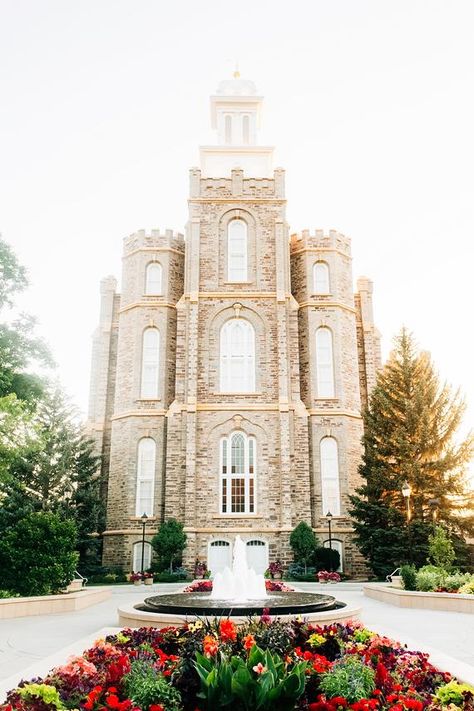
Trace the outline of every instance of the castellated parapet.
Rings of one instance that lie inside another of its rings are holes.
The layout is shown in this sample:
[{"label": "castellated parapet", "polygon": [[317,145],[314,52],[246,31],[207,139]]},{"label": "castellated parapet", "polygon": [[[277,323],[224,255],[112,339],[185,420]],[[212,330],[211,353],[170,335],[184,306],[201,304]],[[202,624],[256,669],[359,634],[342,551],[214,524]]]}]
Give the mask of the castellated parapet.
[{"label": "castellated parapet", "polygon": [[191,168],[190,173],[190,200],[198,198],[207,199],[217,199],[241,197],[247,199],[251,198],[260,199],[285,199],[285,171],[281,168],[274,169],[273,178],[262,178],[246,177],[242,169],[236,168],[231,170],[231,178],[217,178],[203,177],[200,168]]}]

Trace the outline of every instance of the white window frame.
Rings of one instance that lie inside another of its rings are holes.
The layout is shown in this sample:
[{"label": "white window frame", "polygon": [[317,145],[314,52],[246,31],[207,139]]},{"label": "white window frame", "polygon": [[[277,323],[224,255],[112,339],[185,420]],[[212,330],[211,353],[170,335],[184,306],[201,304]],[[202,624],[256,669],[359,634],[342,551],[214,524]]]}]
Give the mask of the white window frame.
[{"label": "white window frame", "polygon": [[[335,397],[334,366],[333,341],[333,335],[331,330],[325,326],[321,326],[316,331],[315,336],[316,358],[316,383],[317,397],[321,399]],[[322,339],[326,339],[325,343]]]},{"label": "white window frame", "polygon": [[[142,550],[142,540],[133,544],[132,559],[132,568],[133,572],[141,572]],[[152,556],[152,547],[150,543],[145,541],[144,548],[145,552],[143,560],[144,560],[144,571],[150,568]]]},{"label": "white window frame", "polygon": [[[135,515],[140,518],[145,512],[148,517],[153,516],[154,506],[155,473],[156,463],[156,443],[154,439],[150,437],[144,437],[139,440],[137,450],[137,466]],[[144,506],[142,503],[142,491],[146,486],[149,490],[148,503]],[[146,459],[146,455],[150,456]]]},{"label": "white window frame", "polygon": [[145,295],[162,295],[162,283],[163,271],[161,263],[157,262],[151,262],[146,266],[145,287]]},{"label": "white window frame", "polygon": [[158,399],[159,389],[160,342],[161,341],[159,328],[154,327],[149,327],[144,330],[142,337],[142,359],[141,376],[140,397],[146,399]]},{"label": "white window frame", "polygon": [[[234,283],[244,283],[248,281],[248,226],[245,220],[236,217],[231,219],[227,226],[227,271],[228,281]],[[236,227],[243,230],[242,234],[235,233]]]},{"label": "white window frame", "polygon": [[232,114],[224,114],[224,143],[228,145],[232,145],[233,123],[233,118]]},{"label": "white window frame", "polygon": [[339,459],[339,450],[337,441],[333,436],[322,437],[320,444],[320,461],[321,483],[322,515],[325,516],[329,512],[334,516],[341,516],[341,510],[340,482]]},{"label": "white window frame", "polygon": [[315,294],[329,294],[330,292],[329,266],[326,262],[322,261],[316,261],[313,266],[313,289]]},{"label": "white window frame", "polygon": [[[228,393],[251,393],[256,391],[255,356],[255,329],[249,321],[240,317],[233,317],[225,322],[221,328],[220,335],[220,355],[219,359],[220,367],[220,391]],[[238,344],[240,352],[235,352],[234,343],[235,329],[243,330],[241,334],[242,342]],[[235,383],[238,379],[238,387]]]},{"label": "white window frame", "polygon": [[[228,437],[221,438],[219,448],[220,455],[219,460],[219,510],[221,514],[233,516],[240,515],[254,515],[257,511],[257,447],[255,437],[246,435],[243,431],[239,430],[231,433]],[[244,452],[243,471],[232,472],[232,443],[235,437],[242,437],[244,446]],[[244,479],[244,511],[233,511],[232,490],[232,479]],[[253,502],[251,498],[251,490],[253,486]],[[224,465],[227,470],[224,472]]]}]

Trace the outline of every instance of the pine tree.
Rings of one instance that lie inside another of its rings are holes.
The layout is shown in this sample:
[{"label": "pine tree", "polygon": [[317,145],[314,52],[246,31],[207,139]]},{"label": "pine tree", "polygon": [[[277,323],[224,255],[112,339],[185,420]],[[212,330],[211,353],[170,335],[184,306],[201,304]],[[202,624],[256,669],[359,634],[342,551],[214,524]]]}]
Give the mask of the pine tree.
[{"label": "pine tree", "polygon": [[[395,347],[381,372],[371,396],[368,410],[364,415],[365,434],[363,438],[364,452],[360,472],[364,484],[351,499],[355,530],[359,547],[377,576],[384,576],[407,559],[420,565],[425,562],[428,549],[428,538],[433,529],[432,518],[435,510],[439,522],[456,536],[474,531],[473,497],[466,484],[466,466],[472,457],[474,442],[472,434],[459,443],[456,438],[465,408],[462,398],[446,384],[441,384],[428,354],[417,350],[412,335],[403,329],[395,342]],[[410,526],[407,526],[405,503],[401,490],[405,481],[411,486]]]}]

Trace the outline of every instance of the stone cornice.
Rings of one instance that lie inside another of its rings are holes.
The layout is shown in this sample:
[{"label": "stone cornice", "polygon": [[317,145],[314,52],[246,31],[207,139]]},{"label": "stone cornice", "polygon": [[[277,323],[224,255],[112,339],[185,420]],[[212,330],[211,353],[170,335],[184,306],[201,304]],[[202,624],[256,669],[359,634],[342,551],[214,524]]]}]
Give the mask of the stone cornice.
[{"label": "stone cornice", "polygon": [[180,250],[172,247],[167,247],[163,246],[159,247],[138,247],[131,250],[123,253],[122,258],[123,260],[139,252],[171,252],[179,255],[183,257],[185,253],[184,249]]},{"label": "stone cornice", "polygon": [[288,201],[285,199],[270,197],[258,197],[241,195],[240,197],[223,197],[193,198],[188,199],[188,204],[203,203],[272,203],[281,205],[285,205]]},{"label": "stone cornice", "polygon": [[339,416],[350,417],[356,419],[362,419],[362,415],[358,412],[347,410],[333,409],[327,410],[323,409],[312,408],[308,409],[309,416],[328,416],[332,417]]},{"label": "stone cornice", "polygon": [[351,313],[357,313],[357,309],[341,302],[337,301],[329,301],[325,302],[319,301],[305,301],[300,303],[299,304],[299,308],[312,308],[316,309],[323,308],[339,308],[350,312]]},{"label": "stone cornice", "polygon": [[346,252],[342,250],[336,248],[328,247],[301,247],[291,251],[290,256],[301,254],[307,252],[314,253],[327,252],[336,253],[349,259],[352,260],[352,256]]},{"label": "stone cornice", "polygon": [[123,313],[136,308],[145,307],[151,307],[155,308],[159,307],[175,309],[177,305],[172,303],[163,301],[141,301],[137,302],[133,302],[119,309],[119,314]]},{"label": "stone cornice", "polygon": [[167,413],[167,409],[153,409],[149,410],[135,410],[127,411],[112,415],[111,420],[113,421],[130,417],[150,417],[157,416],[164,417]]}]

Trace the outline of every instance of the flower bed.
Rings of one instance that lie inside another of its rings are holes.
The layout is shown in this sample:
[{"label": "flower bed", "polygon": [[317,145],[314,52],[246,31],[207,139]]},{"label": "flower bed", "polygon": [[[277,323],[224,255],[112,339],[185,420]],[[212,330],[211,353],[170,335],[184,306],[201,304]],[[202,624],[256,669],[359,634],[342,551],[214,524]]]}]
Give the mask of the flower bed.
[{"label": "flower bed", "polygon": [[[184,588],[183,592],[187,593],[198,592],[211,592],[213,588],[213,583],[209,580],[199,580]],[[267,592],[293,592],[295,589],[280,581],[265,580],[265,584]]]},{"label": "flower bed", "polygon": [[252,619],[243,627],[237,628],[229,618],[212,623],[200,621],[179,628],[124,630],[96,643],[81,656],[70,658],[64,666],[55,668],[45,678],[22,683],[9,693],[0,711],[61,711],[66,709],[86,711],[210,711],[219,709],[277,711],[341,711],[346,708],[355,711],[432,711],[474,708],[473,688],[457,683],[449,674],[438,670],[431,665],[426,654],[408,651],[398,643],[354,624],[319,627],[296,619],[286,623]]}]

